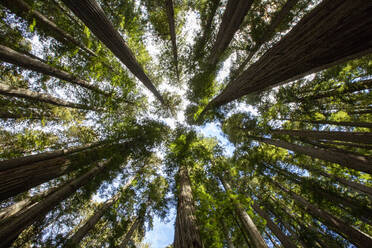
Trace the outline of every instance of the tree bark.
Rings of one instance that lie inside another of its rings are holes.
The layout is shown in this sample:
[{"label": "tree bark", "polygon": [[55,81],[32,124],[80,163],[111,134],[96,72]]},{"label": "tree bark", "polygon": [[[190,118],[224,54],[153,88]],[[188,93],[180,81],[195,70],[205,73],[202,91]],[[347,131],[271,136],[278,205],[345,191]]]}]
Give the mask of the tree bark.
[{"label": "tree bark", "polygon": [[[262,248],[267,248],[267,246],[264,240],[258,230],[256,226],[250,217],[239,202],[237,200],[231,199],[235,209],[236,213],[243,224],[244,228],[249,235],[253,244],[254,244],[254,247],[259,248],[264,247]],[[228,194],[232,192],[230,185],[221,177],[220,176],[220,181],[221,181],[225,189],[225,190]]]},{"label": "tree bark", "polygon": [[65,31],[60,28],[53,22],[45,16],[36,10],[35,10],[29,5],[25,2],[21,0],[1,0],[2,4],[15,13],[25,19],[30,21],[31,23],[34,18],[36,21],[36,25],[45,30],[46,33],[53,32],[55,35],[56,39],[63,42],[68,41],[80,48],[87,53],[92,56],[97,57],[97,54],[80,42],[74,38],[69,34]]},{"label": "tree bark", "polygon": [[280,248],[271,235],[265,230],[266,231],[264,231],[266,235],[270,240],[270,241],[273,245],[275,248]]},{"label": "tree bark", "polygon": [[371,159],[362,156],[358,156],[353,154],[343,153],[334,151],[315,148],[308,146],[302,146],[283,141],[279,140],[275,140],[262,137],[248,136],[258,141],[273,145],[279,147],[289,150],[307,155],[312,157],[331,162],[340,164],[341,165],[358,171],[362,171],[367,173],[372,174]]},{"label": "tree bark", "polygon": [[323,1],[300,21],[292,30],[275,45],[264,54],[260,59],[233,81],[229,83],[222,93],[212,100],[208,105],[206,109],[220,106],[246,95],[297,79],[308,74],[313,73],[348,60],[354,58],[370,53],[372,50],[372,34],[370,31],[372,28],[372,3],[364,0],[346,1],[339,2],[331,0]]},{"label": "tree bark", "polygon": [[289,130],[279,129],[275,129],[270,132],[274,134],[285,135],[296,136],[313,140],[333,140],[349,142],[369,144],[372,144],[372,133],[370,132],[354,132],[332,131],[325,131],[303,130]]},{"label": "tree bark", "polygon": [[222,226],[222,230],[225,237],[225,242],[226,240],[227,246],[229,248],[234,248],[234,245],[232,240],[231,239],[228,227],[227,228],[226,224],[222,218],[220,221],[220,223]]},{"label": "tree bark", "polygon": [[32,100],[48,103],[57,106],[67,107],[72,108],[88,110],[96,110],[92,107],[90,107],[86,105],[77,103],[70,102],[54,97],[48,94],[31,91],[27,89],[19,88],[10,86],[6,84],[0,83],[0,94],[4,95],[17,97]]},{"label": "tree bark", "polygon": [[372,247],[372,237],[353,227],[327,212],[306,201],[305,199],[291,191],[285,188],[279,184],[273,181],[274,184],[283,191],[291,195],[295,202],[301,206],[308,211],[312,215],[317,218],[323,221],[329,227],[334,230],[358,247]]},{"label": "tree bark", "polygon": [[78,246],[81,241],[87,234],[98,222],[101,218],[115,202],[119,199],[120,195],[120,191],[121,192],[127,189],[131,184],[135,177],[131,177],[128,181],[120,190],[117,194],[110,199],[108,200],[100,206],[98,210],[88,219],[86,223],[77,230],[66,243],[71,246],[73,247]]},{"label": "tree bark", "polygon": [[14,218],[8,220],[0,225],[0,247],[7,247],[11,245],[14,241],[22,232],[24,230],[34,223],[38,219],[42,218],[44,216],[62,201],[70,196],[78,189],[84,185],[88,183],[103,170],[110,160],[99,163],[87,172],[68,183],[67,183],[54,192],[45,197],[44,199]]},{"label": "tree bark", "polygon": [[50,159],[32,163],[6,170],[0,171],[0,201],[16,195],[22,192],[24,192],[36,186],[65,174],[76,168],[77,164],[83,159],[85,165],[102,158],[102,154],[96,149],[91,149],[69,155],[62,156]]},{"label": "tree bark", "polygon": [[25,166],[23,165],[29,166],[33,163],[51,159],[82,151],[103,145],[106,142],[102,141],[97,142],[85,144],[80,146],[72,147],[64,149],[54,151],[39,153],[40,154],[31,155],[19,158],[11,159],[10,160],[0,161],[0,172],[3,171],[16,168],[20,166]]},{"label": "tree bark", "polygon": [[126,65],[129,70],[164,104],[164,100],[144,71],[136,59],[130,48],[126,45],[124,40],[114,27],[107,17],[102,9],[95,0],[82,0],[78,1],[70,0],[62,0],[83,22],[95,35],[98,39],[102,41],[121,62]]},{"label": "tree bark", "polygon": [[165,0],[166,10],[167,15],[168,19],[169,26],[171,39],[172,44],[172,48],[175,65],[175,69],[178,81],[180,80],[179,76],[178,59],[177,44],[176,39],[175,20],[174,12],[173,1],[171,0]]},{"label": "tree bark", "polygon": [[219,61],[221,56],[228,46],[233,38],[234,35],[241,25],[253,2],[252,0],[228,0],[225,11],[222,18],[222,22],[219,29],[216,40],[213,46],[209,57],[207,60],[209,65],[215,65]]},{"label": "tree bark", "polygon": [[278,119],[281,120],[295,122],[301,122],[315,124],[324,124],[340,126],[357,127],[363,127],[372,129],[372,123],[364,122],[357,122],[349,121],[351,122],[340,121],[342,122],[337,121],[319,120],[321,121],[313,120],[300,120],[282,119]]},{"label": "tree bark", "polygon": [[91,90],[99,94],[107,96],[111,95],[108,93],[103,91],[97,87],[84,80],[80,79],[73,75],[65,71],[56,68],[47,64],[43,63],[40,61],[20,53],[6,46],[0,45],[0,59],[6,62],[31,70],[51,76],[61,79],[80,86],[87,89]]},{"label": "tree bark", "polygon": [[176,221],[175,227],[174,246],[176,248],[202,248],[203,246],[201,238],[199,233],[199,229],[197,225],[197,220],[195,214],[195,210],[194,203],[190,181],[186,165],[181,165],[179,169],[178,176],[178,201]]},{"label": "tree bark", "polygon": [[273,222],[268,214],[255,203],[253,205],[253,209],[263,218],[266,220],[267,225],[274,234],[280,241],[283,246],[287,248],[297,248],[297,247],[290,238],[286,236],[278,226]]}]

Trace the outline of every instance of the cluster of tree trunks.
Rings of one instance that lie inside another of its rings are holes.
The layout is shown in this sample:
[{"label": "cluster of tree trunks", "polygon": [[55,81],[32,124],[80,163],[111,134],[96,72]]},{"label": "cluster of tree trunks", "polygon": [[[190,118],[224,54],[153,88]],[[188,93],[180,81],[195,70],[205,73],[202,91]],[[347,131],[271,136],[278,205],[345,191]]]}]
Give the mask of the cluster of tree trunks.
[{"label": "cluster of tree trunks", "polygon": [[326,68],[342,62],[372,52],[372,46],[371,42],[372,38],[372,17],[370,14],[372,10],[372,2],[361,0],[353,0],[343,1],[342,3],[331,0],[324,0],[308,14],[284,37],[261,57],[257,62],[252,65],[237,78],[228,84],[221,94],[212,100],[208,105],[206,109],[219,106],[225,104],[248,94],[254,93],[273,86],[297,79],[303,76]]}]

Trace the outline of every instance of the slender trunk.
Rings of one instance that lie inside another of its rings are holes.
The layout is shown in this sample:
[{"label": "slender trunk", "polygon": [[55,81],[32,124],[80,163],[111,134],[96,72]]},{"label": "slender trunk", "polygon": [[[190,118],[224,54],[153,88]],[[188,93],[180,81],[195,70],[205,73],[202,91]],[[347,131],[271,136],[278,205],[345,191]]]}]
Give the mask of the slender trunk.
[{"label": "slender trunk", "polygon": [[131,177],[125,185],[121,188],[119,193],[118,193],[113,197],[102,204],[101,205],[97,211],[86,221],[86,223],[77,230],[66,243],[71,246],[73,247],[78,246],[81,241],[87,234],[91,229],[93,229],[98,222],[101,218],[115,202],[119,199],[120,195],[120,193],[128,188],[134,179],[134,177]]},{"label": "slender trunk", "polygon": [[35,120],[40,120],[57,121],[61,121],[62,120],[57,117],[53,117],[47,114],[33,113],[32,112],[26,113],[12,113],[6,110],[0,110],[0,119],[16,119]]},{"label": "slender trunk", "polygon": [[31,196],[33,197],[28,197],[13,204],[1,210],[0,211],[0,226],[2,222],[6,221],[7,218],[14,218],[14,217],[19,215],[18,213],[22,212],[33,206],[36,203],[43,198],[56,190],[58,188],[51,188],[49,189],[44,191],[37,195]]},{"label": "slender trunk", "polygon": [[267,225],[269,228],[280,241],[283,246],[287,248],[297,248],[297,247],[290,238],[286,236],[278,226],[273,222],[268,214],[255,203],[253,205],[253,209],[263,218],[266,220]]},{"label": "slender trunk", "polygon": [[350,168],[358,171],[362,171],[367,173],[372,174],[371,159],[361,156],[333,151],[320,149],[307,146],[302,146],[283,141],[279,140],[275,140],[267,138],[262,137],[248,136],[258,141],[273,145],[279,147],[307,155],[312,157],[339,164],[348,168]]},{"label": "slender trunk", "polygon": [[78,1],[70,0],[62,0],[83,22],[96,36],[100,40],[101,40],[122,63],[126,65],[129,70],[163,103],[164,102],[162,97],[144,71],[136,59],[130,48],[126,45],[124,40],[114,27],[107,17],[102,9],[95,0],[82,0]]},{"label": "slender trunk", "polygon": [[372,88],[372,79],[367,79],[369,80],[365,80],[345,85],[346,87],[341,90],[336,89],[328,91],[329,92],[318,93],[314,95],[307,96],[296,99],[297,102],[310,102],[314,100],[335,96],[342,96],[343,94],[356,92],[359,91],[370,89]]},{"label": "slender trunk", "polygon": [[219,28],[216,40],[212,48],[210,56],[207,60],[209,65],[215,65],[220,59],[222,55],[232,40],[235,33],[241,25],[253,2],[252,0],[228,0],[225,11],[222,18],[222,22]]},{"label": "slender trunk", "polygon": [[99,148],[96,148],[72,154],[32,163],[6,170],[0,171],[0,200],[3,200],[28,190],[36,186],[65,174],[75,169],[81,162],[83,166],[88,164],[104,157],[103,153],[99,151]]},{"label": "slender trunk", "polygon": [[[258,230],[256,226],[239,201],[232,199],[231,199],[235,209],[236,213],[243,224],[244,228],[249,235],[250,237],[252,242],[256,248],[260,248],[262,247],[267,248],[267,246],[264,240]],[[221,177],[220,176],[220,181],[221,181],[227,193],[232,192],[230,185]]]},{"label": "slender trunk", "polygon": [[90,107],[83,104],[80,104],[66,101],[52,96],[48,94],[31,91],[27,89],[19,88],[10,86],[6,84],[0,83],[0,94],[4,95],[17,97],[32,100],[48,103],[57,106],[67,107],[72,108],[88,110],[95,110],[95,108]]},{"label": "slender trunk", "polygon": [[306,138],[314,140],[333,140],[349,142],[361,143],[368,144],[372,144],[372,133],[368,132],[354,132],[332,131],[325,131],[303,130],[291,130],[275,129],[270,132],[274,134],[285,135],[296,136],[304,138]]},{"label": "slender trunk", "polygon": [[59,150],[41,153],[13,159],[2,161],[0,161],[0,172],[3,171],[16,168],[20,166],[25,166],[23,165],[29,166],[33,163],[51,159],[82,151],[100,146],[106,143],[108,141],[100,141],[98,142],[85,144],[80,146],[77,146]]},{"label": "slender trunk", "polygon": [[361,148],[363,149],[372,150],[372,146],[367,144],[359,144],[351,143],[341,142],[325,141],[321,141],[321,143],[316,144],[323,145],[329,147],[333,147],[328,145],[348,146],[346,147],[357,148]]},{"label": "slender trunk", "polygon": [[36,25],[42,29],[47,33],[54,32],[56,39],[63,42],[66,41],[70,42],[80,48],[87,53],[92,56],[98,57],[92,50],[88,48],[83,44],[65,31],[58,27],[56,24],[36,10],[35,10],[25,2],[21,0],[1,0],[0,2],[5,6],[18,15],[25,19],[30,21],[31,24],[35,18],[36,22]]},{"label": "slender trunk", "polygon": [[247,236],[247,235],[239,222],[239,218],[238,220],[237,215],[236,217],[232,211],[231,214],[232,215],[235,222],[238,227],[239,228],[242,235],[248,247],[250,248],[251,246],[249,239]]},{"label": "slender trunk", "polygon": [[312,215],[317,218],[323,221],[329,227],[337,232],[348,240],[355,245],[359,247],[372,247],[372,237],[353,227],[327,212],[321,209],[310,203],[300,196],[293,192],[287,189],[278,183],[274,181],[272,182],[283,191],[291,195],[294,201],[308,211]]},{"label": "slender trunk", "polygon": [[225,242],[226,240],[227,246],[229,248],[234,248],[234,245],[232,240],[231,239],[228,227],[227,228],[226,224],[222,218],[220,221],[220,223],[222,226],[222,230],[225,237]]},{"label": "slender trunk", "polygon": [[206,109],[220,106],[246,95],[292,81],[304,76],[357,57],[370,53],[371,49],[372,32],[369,31],[372,29],[372,4],[368,1],[363,0],[347,1],[340,2],[332,0],[324,0],[308,14],[288,33],[277,43],[271,48],[255,63],[251,66],[233,81],[229,83],[222,93],[212,100],[208,105]]},{"label": "slender trunk", "polygon": [[44,216],[62,201],[70,196],[78,189],[84,185],[88,183],[96,176],[103,171],[109,160],[107,161],[99,163],[87,172],[68,183],[67,183],[54,192],[53,192],[47,196],[42,200],[33,206],[14,218],[11,218],[4,223],[0,224],[0,247],[9,247],[12,243],[22,232],[36,221]]},{"label": "slender trunk", "polygon": [[372,123],[364,122],[343,122],[333,121],[323,120],[319,121],[313,120],[298,120],[284,119],[280,119],[278,120],[282,120],[294,122],[302,122],[314,124],[324,124],[341,126],[356,127],[360,127],[371,128],[372,130]]},{"label": "slender trunk", "polygon": [[188,173],[186,165],[181,165],[179,169],[178,176],[178,201],[176,221],[175,227],[174,246],[176,248],[202,248],[203,246],[201,238],[199,233],[199,229],[197,225],[197,220],[195,214],[195,210],[193,197],[191,188],[191,184]]},{"label": "slender trunk", "polygon": [[119,246],[119,248],[124,248],[128,247],[128,244],[132,237],[134,232],[136,231],[139,226],[142,220],[142,218],[138,216],[135,220],[131,226],[129,230],[126,234],[123,240]]},{"label": "slender trunk", "polygon": [[51,76],[61,79],[80,86],[87,89],[91,90],[97,93],[109,96],[110,94],[103,91],[97,87],[92,85],[88,82],[84,80],[80,79],[73,75],[67,72],[54,67],[44,63],[36,59],[30,57],[11,49],[11,48],[1,45],[0,46],[0,59],[6,62],[31,70]]},{"label": "slender trunk", "polygon": [[368,114],[372,114],[372,109],[367,109],[365,110],[349,111],[346,112],[350,115],[359,115]]},{"label": "slender trunk", "polygon": [[275,248],[280,248],[280,247],[272,237],[265,229],[264,231],[266,235],[270,240],[270,241],[273,245]]},{"label": "slender trunk", "polygon": [[177,44],[176,39],[175,20],[174,12],[173,1],[171,0],[166,0],[165,3],[166,7],[166,11],[168,19],[169,26],[171,39],[172,44],[172,48],[175,65],[175,69],[178,81],[180,80],[179,77],[178,59]]}]

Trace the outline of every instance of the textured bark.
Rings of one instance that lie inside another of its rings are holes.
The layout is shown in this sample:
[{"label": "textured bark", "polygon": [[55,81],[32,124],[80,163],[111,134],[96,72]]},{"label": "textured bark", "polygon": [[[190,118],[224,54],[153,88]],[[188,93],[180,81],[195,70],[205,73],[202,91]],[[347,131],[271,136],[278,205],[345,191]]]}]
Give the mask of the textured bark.
[{"label": "textured bark", "polygon": [[140,217],[136,217],[135,221],[134,221],[129,230],[126,234],[123,240],[119,246],[119,248],[124,248],[128,247],[128,244],[133,235],[133,234],[135,231],[139,226],[142,220],[142,218]]},{"label": "textured bark", "polygon": [[176,222],[175,226],[174,247],[177,248],[202,248],[203,246],[201,238],[200,239],[199,229],[197,225],[197,220],[195,214],[195,210],[194,203],[188,171],[186,166],[181,165],[179,169],[178,176],[179,176],[178,183],[178,200]]},{"label": "textured bark", "polygon": [[[256,226],[250,217],[241,205],[237,200],[231,199],[233,203],[235,210],[236,213],[243,224],[245,230],[249,235],[252,242],[256,248],[260,248],[262,247],[267,248],[267,246],[264,240],[258,230]],[[220,179],[224,187],[226,192],[228,193],[232,192],[231,187],[221,176]]]},{"label": "textured bark", "polygon": [[1,0],[0,2],[9,9],[18,15],[25,19],[30,21],[32,23],[33,19],[37,20],[36,21],[36,25],[41,28],[45,30],[46,33],[53,32],[56,39],[63,42],[66,41],[70,42],[83,50],[92,56],[97,56],[93,51],[77,40],[72,36],[60,28],[53,22],[45,16],[36,10],[35,10],[29,5],[25,2],[21,0]]},{"label": "textured bark", "polygon": [[78,1],[72,0],[62,0],[83,22],[103,44],[105,44],[110,51],[125,65],[163,104],[164,102],[162,97],[144,71],[134,56],[130,48],[126,45],[124,40],[114,27],[107,17],[102,9],[95,0],[82,0]]},{"label": "textured bark", "polygon": [[78,245],[81,241],[87,234],[98,222],[101,218],[115,202],[119,199],[120,195],[120,193],[128,188],[134,179],[134,177],[131,177],[128,181],[120,190],[120,192],[115,195],[115,196],[108,200],[100,206],[92,216],[88,219],[86,223],[77,230],[66,243],[69,245],[74,247]]},{"label": "textured bark", "polygon": [[270,132],[274,134],[285,135],[296,136],[313,140],[333,140],[349,142],[361,143],[368,144],[372,144],[372,133],[368,132],[354,132],[332,131],[325,131],[303,130],[291,130],[275,129]]},{"label": "textured bark", "polygon": [[341,165],[358,171],[362,171],[367,173],[372,174],[372,168],[371,163],[372,165],[371,159],[367,158],[363,156],[358,156],[353,154],[337,152],[338,151],[326,150],[312,147],[308,146],[302,146],[279,140],[275,140],[261,137],[248,136],[256,140],[279,147],[289,150],[307,155],[316,158],[335,163],[337,163]]},{"label": "textured bark", "polygon": [[58,157],[47,160],[32,163],[6,170],[0,171],[0,200],[3,200],[28,190],[36,186],[65,174],[74,169],[79,161],[84,160],[83,166],[89,163],[101,158],[100,153],[95,149],[90,150],[84,151],[65,156]]},{"label": "textured bark", "polygon": [[101,90],[97,87],[92,85],[88,82],[84,80],[80,79],[73,75],[67,72],[54,67],[44,63],[36,59],[29,57],[10,48],[2,45],[0,45],[0,59],[6,62],[31,70],[61,79],[80,86],[106,96],[111,95]]},{"label": "textured bark", "polygon": [[251,48],[247,57],[235,72],[232,72],[237,76],[241,74],[247,64],[249,63],[253,56],[260,48],[263,44],[271,39],[275,33],[275,31],[280,24],[286,19],[291,9],[297,4],[299,0],[288,0],[281,9],[273,18],[270,24],[266,29],[264,32],[264,35],[261,40],[257,41],[257,42],[253,48]]},{"label": "textured bark", "polygon": [[209,65],[215,65],[220,59],[222,55],[227,48],[233,38],[234,35],[241,25],[253,2],[252,0],[228,0],[225,11],[222,18],[222,22],[219,28],[216,40],[212,48],[210,56],[207,60]]},{"label": "textured bark", "polygon": [[233,81],[229,83],[222,93],[212,100],[208,105],[207,109],[211,107],[217,107],[249,94],[277,85],[297,79],[305,75],[316,72],[347,60],[367,54],[372,51],[372,15],[370,14],[372,10],[372,2],[363,0],[349,0],[340,2],[331,0],[324,0],[308,14],[284,37],[275,45],[264,54],[260,59]]},{"label": "textured bark", "polygon": [[6,84],[0,83],[0,94],[4,95],[11,96],[33,100],[48,103],[57,106],[67,107],[72,108],[88,110],[95,110],[94,108],[81,104],[66,101],[52,96],[48,94],[36,92],[26,89],[14,87],[10,86]]},{"label": "textured bark", "polygon": [[253,203],[253,208],[260,216],[266,220],[267,225],[269,228],[280,241],[283,246],[287,248],[297,248],[297,247],[290,238],[285,235],[277,225],[273,222],[268,214],[255,203],[254,205]]},{"label": "textured bark", "polygon": [[24,230],[34,223],[38,219],[43,217],[63,200],[67,198],[71,195],[78,189],[84,185],[88,183],[97,175],[104,170],[105,166],[109,161],[102,162],[99,163],[87,172],[68,183],[67,183],[54,192],[45,197],[44,199],[14,218],[10,218],[4,223],[0,224],[0,247],[8,247],[18,236]]},{"label": "textured bark", "polygon": [[175,65],[175,69],[178,81],[181,79],[179,79],[178,60],[177,44],[176,39],[175,20],[174,12],[173,1],[171,0],[165,0],[166,10],[170,31],[171,40],[172,44],[172,48]]},{"label": "textured bark", "polygon": [[278,183],[274,182],[276,186],[285,192],[292,196],[294,201],[305,209],[312,215],[317,218],[321,220],[329,227],[337,232],[358,247],[372,247],[372,237],[353,227],[327,212],[321,209],[310,203],[300,196],[289,190],[285,188]]},{"label": "textured bark", "polygon": [[105,142],[100,141],[100,142],[91,143],[79,146],[48,152],[38,153],[40,154],[31,155],[19,158],[12,159],[3,161],[0,161],[0,172],[6,170],[16,168],[23,165],[30,166],[30,164],[50,159],[55,158],[74,153],[86,150],[92,148],[97,147],[105,143]]}]

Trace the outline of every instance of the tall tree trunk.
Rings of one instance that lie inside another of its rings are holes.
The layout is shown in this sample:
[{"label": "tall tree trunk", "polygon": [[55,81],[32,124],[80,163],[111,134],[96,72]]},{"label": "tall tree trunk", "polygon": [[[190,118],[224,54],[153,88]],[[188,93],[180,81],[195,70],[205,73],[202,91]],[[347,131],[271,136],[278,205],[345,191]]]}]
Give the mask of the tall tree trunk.
[{"label": "tall tree trunk", "polygon": [[95,108],[82,104],[70,102],[54,97],[48,94],[36,92],[26,89],[14,87],[10,86],[6,84],[0,83],[0,94],[4,95],[17,97],[32,100],[48,103],[57,106],[67,107],[72,108],[88,110],[95,110]]},{"label": "tall tree trunk", "polygon": [[201,238],[199,233],[199,229],[197,225],[197,220],[195,214],[195,210],[193,196],[189,177],[186,165],[181,165],[179,169],[178,176],[178,200],[176,222],[175,226],[174,247],[177,248],[202,248],[203,246]]},{"label": "tall tree trunk", "polygon": [[119,246],[119,248],[124,248],[128,247],[128,244],[132,237],[134,232],[135,232],[140,225],[140,224],[142,221],[142,217],[138,216],[137,216],[135,220],[131,226],[129,230],[126,234],[123,240]]},{"label": "tall tree trunk", "polygon": [[55,35],[56,39],[62,42],[66,41],[70,42],[80,48],[87,53],[92,56],[98,57],[92,50],[88,48],[82,43],[74,38],[69,34],[65,31],[60,28],[53,22],[45,16],[36,10],[35,11],[32,7],[22,0],[1,0],[0,2],[9,9],[18,15],[25,19],[30,21],[31,24],[34,18],[36,21],[36,25],[42,29],[44,29],[46,33],[53,32]]},{"label": "tall tree trunk", "polygon": [[324,0],[308,14],[283,38],[263,55],[260,59],[233,81],[229,83],[222,93],[212,100],[208,105],[206,109],[220,106],[248,94],[254,93],[276,85],[295,80],[305,75],[316,72],[329,67],[343,62],[347,60],[367,54],[371,52],[372,28],[372,2],[363,0],[351,0],[339,2],[332,0]]},{"label": "tall tree trunk", "polygon": [[33,206],[14,218],[10,218],[4,223],[0,224],[0,247],[6,247],[10,246],[15,239],[27,228],[31,225],[37,220],[43,217],[56,206],[62,201],[70,196],[78,189],[84,185],[88,183],[103,170],[110,160],[99,163],[87,172],[68,183],[67,183],[54,192],[53,192],[47,196],[42,200]]},{"label": "tall tree trunk", "polygon": [[0,45],[0,59],[6,62],[31,70],[51,76],[61,79],[80,86],[87,89],[91,90],[99,94],[102,94],[108,97],[110,94],[103,91],[97,87],[92,85],[88,82],[84,80],[80,79],[73,75],[67,72],[54,67],[44,63],[36,59],[29,57],[14,50],[6,46]]},{"label": "tall tree trunk", "polygon": [[72,154],[41,161],[28,164],[7,170],[0,171],[0,200],[3,200],[28,190],[36,186],[65,174],[75,169],[78,164],[80,165],[81,161],[85,165],[102,158],[103,154],[98,149],[100,148],[95,148]]},{"label": "tall tree trunk", "polygon": [[[249,235],[251,239],[252,242],[256,248],[260,248],[262,247],[267,248],[267,246],[264,240],[258,230],[256,226],[250,217],[247,213],[242,206],[239,201],[232,199],[231,199],[235,209],[236,213],[243,224],[244,227],[246,231]],[[232,192],[231,186],[221,177],[220,176],[220,181],[221,181],[224,187],[226,192],[228,193]]]},{"label": "tall tree trunk", "polygon": [[108,141],[100,141],[98,142],[85,144],[80,146],[71,147],[64,149],[41,153],[13,159],[8,160],[0,161],[0,172],[5,170],[17,168],[17,167],[25,165],[29,166],[33,163],[51,159],[82,151],[100,146],[106,143]]},{"label": "tall tree trunk", "polygon": [[226,224],[223,219],[220,219],[220,223],[222,227],[222,229],[225,239],[228,248],[234,248],[234,245],[232,240],[231,239],[229,230],[227,226],[226,225]]},{"label": "tall tree trunk", "polygon": [[360,148],[370,150],[372,150],[372,145],[364,144],[359,144],[343,142],[324,141],[323,141],[320,141],[322,142],[315,145],[317,146],[321,145],[322,146],[333,147],[329,145],[332,145],[345,146],[353,148]]},{"label": "tall tree trunk", "polygon": [[300,196],[293,192],[287,189],[278,183],[274,181],[272,181],[277,187],[291,196],[295,202],[301,206],[305,209],[312,215],[317,218],[323,221],[329,227],[337,232],[348,240],[355,245],[359,247],[372,247],[372,237],[353,227],[327,212],[321,209],[310,203]]},{"label": "tall tree trunk", "polygon": [[171,0],[165,0],[166,10],[167,15],[168,19],[169,26],[171,39],[172,44],[172,48],[175,65],[175,69],[178,81],[180,80],[179,76],[178,59],[177,45],[176,38],[175,21],[173,1]]},{"label": "tall tree trunk", "polygon": [[372,174],[371,159],[362,156],[358,156],[351,154],[338,152],[334,151],[315,148],[308,146],[302,146],[295,144],[279,140],[275,140],[262,137],[248,136],[258,141],[273,145],[279,147],[307,155],[312,157],[339,164],[348,168],[350,168],[358,171],[362,171],[367,173]]},{"label": "tall tree trunk", "polygon": [[115,202],[119,199],[120,195],[120,193],[126,190],[131,184],[135,177],[131,177],[128,181],[120,190],[117,194],[110,199],[108,200],[100,206],[98,210],[86,221],[86,223],[77,230],[66,243],[71,246],[73,247],[78,246],[81,241],[87,234],[98,222],[101,218]]},{"label": "tall tree trunk", "polygon": [[255,44],[253,48],[251,48],[247,57],[235,72],[232,73],[236,75],[237,76],[239,76],[244,69],[245,67],[250,61],[255,53],[260,49],[263,44],[272,38],[275,33],[275,31],[280,24],[287,18],[290,11],[298,2],[300,0],[288,0],[281,9],[273,18],[270,24],[264,31],[264,36]]},{"label": "tall tree trunk", "polygon": [[372,133],[370,132],[354,132],[332,131],[325,131],[303,130],[289,130],[279,129],[275,129],[270,132],[274,134],[285,135],[296,136],[313,140],[333,140],[359,143],[372,144]]},{"label": "tall tree trunk", "polygon": [[270,241],[273,245],[275,248],[280,248],[280,247],[273,238],[272,235],[270,235],[265,229],[264,231],[266,235],[270,240]]},{"label": "tall tree trunk", "polygon": [[209,65],[215,65],[219,61],[221,56],[227,48],[233,38],[234,35],[241,25],[253,2],[252,0],[228,0],[225,11],[222,18],[222,22],[219,29],[216,40],[212,48],[211,53],[207,60]]},{"label": "tall tree trunk", "polygon": [[324,124],[340,126],[357,127],[363,127],[372,129],[372,123],[366,122],[356,122],[352,121],[348,122],[342,121],[341,122],[337,121],[319,120],[321,121],[313,120],[300,120],[282,119],[277,119],[280,120],[295,122],[301,122],[315,124]]},{"label": "tall tree trunk", "polygon": [[286,236],[278,226],[273,222],[268,214],[255,203],[253,205],[253,209],[263,218],[266,220],[267,225],[269,228],[275,235],[280,241],[283,246],[287,248],[297,248],[297,247],[290,238]]},{"label": "tall tree trunk", "polygon": [[82,0],[78,1],[72,0],[62,0],[83,22],[95,35],[98,39],[102,41],[121,62],[126,65],[129,70],[163,103],[164,102],[162,97],[137,61],[134,55],[123,39],[106,16],[102,9],[95,0]]}]

